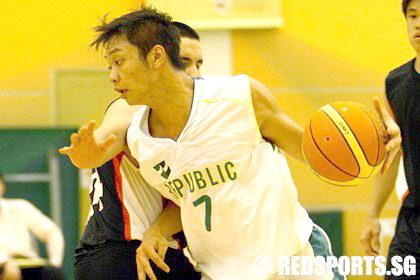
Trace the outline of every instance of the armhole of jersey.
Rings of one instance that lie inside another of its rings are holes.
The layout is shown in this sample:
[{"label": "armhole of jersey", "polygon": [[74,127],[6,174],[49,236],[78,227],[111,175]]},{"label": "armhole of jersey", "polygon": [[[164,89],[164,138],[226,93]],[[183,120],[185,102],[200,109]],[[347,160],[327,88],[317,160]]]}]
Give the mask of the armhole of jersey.
[{"label": "armhole of jersey", "polygon": [[249,77],[245,75],[244,76],[246,77],[247,81],[247,88],[246,86],[248,93],[249,103],[251,106],[252,113],[253,117],[254,123],[255,128],[259,136],[259,139],[262,140],[263,138],[263,137],[260,130],[256,116],[253,103],[252,96],[251,82]]},{"label": "armhole of jersey", "polygon": [[120,168],[121,162],[124,155],[124,153],[122,152],[112,159],[113,170],[114,176],[114,183],[119,201],[121,206],[121,213],[123,220],[123,225],[124,239],[127,240],[131,240],[131,232],[130,217],[128,212],[125,206],[124,202],[122,186],[122,176]]},{"label": "armhole of jersey", "polygon": [[138,136],[135,134],[138,134],[137,131],[139,129],[139,112],[141,109],[140,110],[133,114],[131,123],[127,129],[125,138],[126,140],[126,144],[133,158],[139,161],[137,155],[137,148]]}]

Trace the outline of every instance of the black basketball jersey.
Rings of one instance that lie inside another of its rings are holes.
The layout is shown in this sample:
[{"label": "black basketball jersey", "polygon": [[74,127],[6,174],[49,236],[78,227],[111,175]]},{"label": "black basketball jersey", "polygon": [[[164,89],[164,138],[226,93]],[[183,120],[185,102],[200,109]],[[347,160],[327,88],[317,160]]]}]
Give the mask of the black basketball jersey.
[{"label": "black basketball jersey", "polygon": [[420,74],[416,72],[414,65],[416,59],[414,59],[390,72],[386,79],[386,94],[397,122],[401,130],[404,165],[409,191],[403,203],[407,207],[420,207]]},{"label": "black basketball jersey", "polygon": [[92,170],[90,190],[91,207],[83,234],[80,243],[87,245],[96,245],[108,241],[141,240],[144,233],[147,229],[155,220],[162,210],[163,202],[161,195],[144,181],[139,171],[129,159],[122,152],[120,154],[100,167]]}]

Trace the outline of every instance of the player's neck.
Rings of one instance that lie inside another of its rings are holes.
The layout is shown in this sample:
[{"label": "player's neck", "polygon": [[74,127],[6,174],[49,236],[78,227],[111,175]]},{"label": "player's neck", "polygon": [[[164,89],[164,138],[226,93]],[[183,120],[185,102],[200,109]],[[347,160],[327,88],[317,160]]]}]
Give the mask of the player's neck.
[{"label": "player's neck", "polygon": [[162,85],[159,95],[159,99],[155,99],[151,106],[152,110],[149,119],[149,129],[152,136],[157,137],[171,138],[176,140],[185,126],[190,114],[193,96],[193,80],[183,72],[176,71],[173,75],[166,76],[165,85]]}]

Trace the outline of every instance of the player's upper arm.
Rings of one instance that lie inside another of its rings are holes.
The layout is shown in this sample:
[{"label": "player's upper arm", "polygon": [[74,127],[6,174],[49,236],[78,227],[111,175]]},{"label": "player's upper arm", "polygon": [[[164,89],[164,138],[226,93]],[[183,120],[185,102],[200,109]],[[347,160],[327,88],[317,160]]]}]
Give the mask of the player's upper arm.
[{"label": "player's upper arm", "polygon": [[301,148],[301,142],[303,133],[303,129],[279,109],[276,101],[267,87],[257,80],[251,78],[250,81],[252,100],[257,121],[262,135],[288,154],[301,161],[304,162],[304,160]]},{"label": "player's upper arm", "polygon": [[125,146],[126,142],[125,138],[127,130],[131,122],[132,115],[139,109],[139,106],[134,106],[128,105],[124,99],[118,99],[110,105],[105,113],[103,120],[101,124],[94,132],[94,137],[100,141],[105,140],[109,135],[113,134],[116,136],[116,140],[107,151],[107,155],[103,162],[105,162],[111,159],[119,153],[122,152]]}]

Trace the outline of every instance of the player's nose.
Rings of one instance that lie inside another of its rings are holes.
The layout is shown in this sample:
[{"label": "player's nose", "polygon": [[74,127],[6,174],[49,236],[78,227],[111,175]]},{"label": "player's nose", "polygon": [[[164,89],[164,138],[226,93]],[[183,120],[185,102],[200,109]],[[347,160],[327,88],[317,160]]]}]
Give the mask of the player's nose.
[{"label": "player's nose", "polygon": [[195,66],[191,66],[186,69],[186,73],[191,77],[200,77],[200,73],[199,69]]},{"label": "player's nose", "polygon": [[110,74],[109,77],[110,82],[115,83],[117,83],[119,80],[119,76],[116,70],[112,69]]}]

